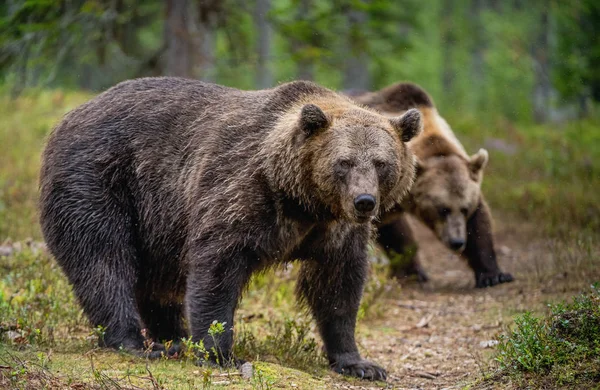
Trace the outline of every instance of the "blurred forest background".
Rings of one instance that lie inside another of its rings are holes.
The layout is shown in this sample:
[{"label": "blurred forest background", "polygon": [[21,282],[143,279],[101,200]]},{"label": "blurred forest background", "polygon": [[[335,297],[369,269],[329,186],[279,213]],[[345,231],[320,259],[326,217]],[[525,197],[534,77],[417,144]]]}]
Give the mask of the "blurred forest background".
[{"label": "blurred forest background", "polygon": [[62,0],[7,0],[0,3],[0,65],[2,86],[15,96],[28,87],[55,87],[101,91],[124,79],[154,75],[170,75],[196,78],[245,89],[265,88],[294,79],[310,79],[334,89],[377,89],[400,80],[412,80],[428,89],[444,112],[466,112],[484,118],[502,118],[522,122],[558,122],[589,115],[600,95],[600,2],[593,0],[398,0]]},{"label": "blurred forest background", "polygon": [[600,180],[600,1],[588,0],[164,0],[0,0],[0,118],[0,138],[7,143],[6,153],[0,153],[0,238],[40,238],[36,211],[39,158],[46,137],[63,113],[122,80],[145,76],[170,75],[196,78],[244,89],[266,88],[295,79],[308,79],[338,90],[374,90],[402,80],[414,81],[427,89],[469,152],[485,146],[492,156],[483,185],[488,200],[496,211],[539,222],[543,232],[565,237],[574,233],[571,227],[600,230],[600,202],[597,191]]}]

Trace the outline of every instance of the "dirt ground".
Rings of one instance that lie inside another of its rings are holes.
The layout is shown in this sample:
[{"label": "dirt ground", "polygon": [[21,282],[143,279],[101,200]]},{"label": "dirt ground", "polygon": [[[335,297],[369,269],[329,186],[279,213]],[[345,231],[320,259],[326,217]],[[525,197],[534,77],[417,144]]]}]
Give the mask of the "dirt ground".
[{"label": "dirt ground", "polygon": [[[554,257],[550,244],[539,239],[531,239],[534,227],[521,225],[517,227],[503,221],[496,221],[496,241],[500,266],[504,271],[513,273],[516,278],[515,282],[486,289],[474,289],[474,276],[464,261],[444,248],[428,229],[417,223],[413,223],[423,251],[423,265],[432,280],[421,286],[415,283],[404,284],[397,300],[391,298],[382,318],[369,322],[368,330],[363,326],[359,333],[359,342],[368,357],[388,368],[388,383],[392,388],[423,389],[453,389],[462,388],[492,371],[491,359],[496,336],[511,323],[514,315],[526,311],[543,311],[547,303],[568,298],[587,285],[584,281],[567,281],[567,275],[548,275],[545,271],[552,268]],[[361,388],[365,387],[339,384],[338,388]]]}]

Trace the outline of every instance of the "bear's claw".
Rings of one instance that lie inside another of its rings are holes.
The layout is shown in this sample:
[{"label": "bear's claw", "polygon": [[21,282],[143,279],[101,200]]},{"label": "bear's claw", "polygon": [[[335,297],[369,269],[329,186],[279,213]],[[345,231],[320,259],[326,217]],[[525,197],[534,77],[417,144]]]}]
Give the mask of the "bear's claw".
[{"label": "bear's claw", "polygon": [[386,381],[387,377],[386,370],[379,366],[367,360],[361,360],[356,362],[346,363],[338,363],[333,365],[332,368],[337,373],[344,375],[357,377],[361,379],[381,381]]},{"label": "bear's claw", "polygon": [[492,274],[483,274],[477,275],[476,282],[476,288],[483,288],[492,287],[496,285],[504,283],[508,283],[514,281],[514,277],[509,273],[505,273],[500,272]]}]

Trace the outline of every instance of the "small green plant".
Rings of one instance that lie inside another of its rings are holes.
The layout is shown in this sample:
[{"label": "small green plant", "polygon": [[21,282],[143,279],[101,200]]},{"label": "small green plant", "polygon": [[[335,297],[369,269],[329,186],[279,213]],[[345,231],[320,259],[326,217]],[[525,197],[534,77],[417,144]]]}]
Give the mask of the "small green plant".
[{"label": "small green plant", "polygon": [[202,381],[203,389],[210,389],[212,386],[212,370],[208,369],[207,369],[202,372]]},{"label": "small green plant", "polygon": [[104,340],[106,332],[106,328],[105,327],[101,325],[97,325],[96,327],[91,330],[90,336],[95,336],[97,339],[97,345],[104,345]]},{"label": "small green plant", "polygon": [[259,368],[256,368],[253,375],[251,383],[253,389],[260,390],[271,390],[273,385],[275,382],[272,377],[265,372]]},{"label": "small green plant", "polygon": [[263,339],[257,339],[252,332],[243,328],[236,336],[236,342],[234,348],[236,356],[243,358],[253,359],[274,362],[302,370],[314,372],[316,367],[323,367],[327,364],[316,341],[311,335],[310,321],[306,319],[301,320],[287,318],[283,322],[275,321],[269,322],[267,336]]},{"label": "small green plant", "polygon": [[600,287],[595,283],[589,293],[579,295],[569,304],[562,303],[550,306],[550,314],[544,317],[537,317],[528,312],[516,318],[514,328],[509,334],[500,336],[497,353],[494,359],[499,363],[501,371],[508,375],[527,373],[552,378],[556,383],[569,384],[578,384],[582,381],[600,379]]},{"label": "small green plant", "polygon": [[[196,342],[192,341],[191,336],[187,338],[183,338],[181,341],[183,346],[181,355],[182,361],[193,361],[201,364],[210,360],[211,354],[215,357],[217,364],[220,364],[219,359],[219,353],[220,351],[218,346],[220,336],[225,332],[225,328],[226,322],[219,323],[219,322],[215,320],[211,324],[208,331],[209,336],[212,338],[214,346],[207,350],[203,340]],[[170,347],[170,344],[164,344],[167,349]]]},{"label": "small green plant", "polygon": [[496,360],[500,363],[503,368],[510,368],[518,370],[538,372],[551,367],[554,361],[554,356],[550,355],[551,342],[546,325],[543,320],[538,318],[528,312],[515,319],[515,328],[509,336],[500,335],[498,348],[499,354]]},{"label": "small green plant", "polygon": [[203,340],[197,342],[193,342],[191,336],[190,337],[182,339],[182,352],[181,356],[183,362],[190,361],[195,363],[199,361],[201,363],[209,360],[210,354],[205,348]]},{"label": "small green plant", "polygon": [[42,369],[47,369],[49,365],[50,361],[49,355],[43,352],[37,352],[36,355],[38,360],[37,364],[38,362],[39,367],[44,368]]},{"label": "small green plant", "polygon": [[[224,334],[226,322],[221,323],[215,320],[211,324],[208,331],[209,336],[213,339],[213,346],[211,349],[211,351],[216,360],[216,364],[221,364],[220,360],[221,356],[223,356],[219,346],[220,337]],[[222,362],[225,363],[230,363],[228,362]]]}]

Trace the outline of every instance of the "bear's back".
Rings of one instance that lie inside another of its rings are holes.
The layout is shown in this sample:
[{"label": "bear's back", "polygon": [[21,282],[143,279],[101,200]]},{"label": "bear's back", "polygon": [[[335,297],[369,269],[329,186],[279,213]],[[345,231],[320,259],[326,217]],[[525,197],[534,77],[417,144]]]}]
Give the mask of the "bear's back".
[{"label": "bear's back", "polygon": [[433,100],[425,90],[416,84],[408,82],[398,82],[375,92],[355,91],[348,94],[356,101],[369,107],[374,108],[386,115],[393,116],[399,115],[412,108],[418,108],[423,116],[424,127],[422,133],[409,142],[410,148],[418,158],[423,159],[437,155],[457,155],[463,158],[468,159],[466,151],[448,124],[437,110]]}]

